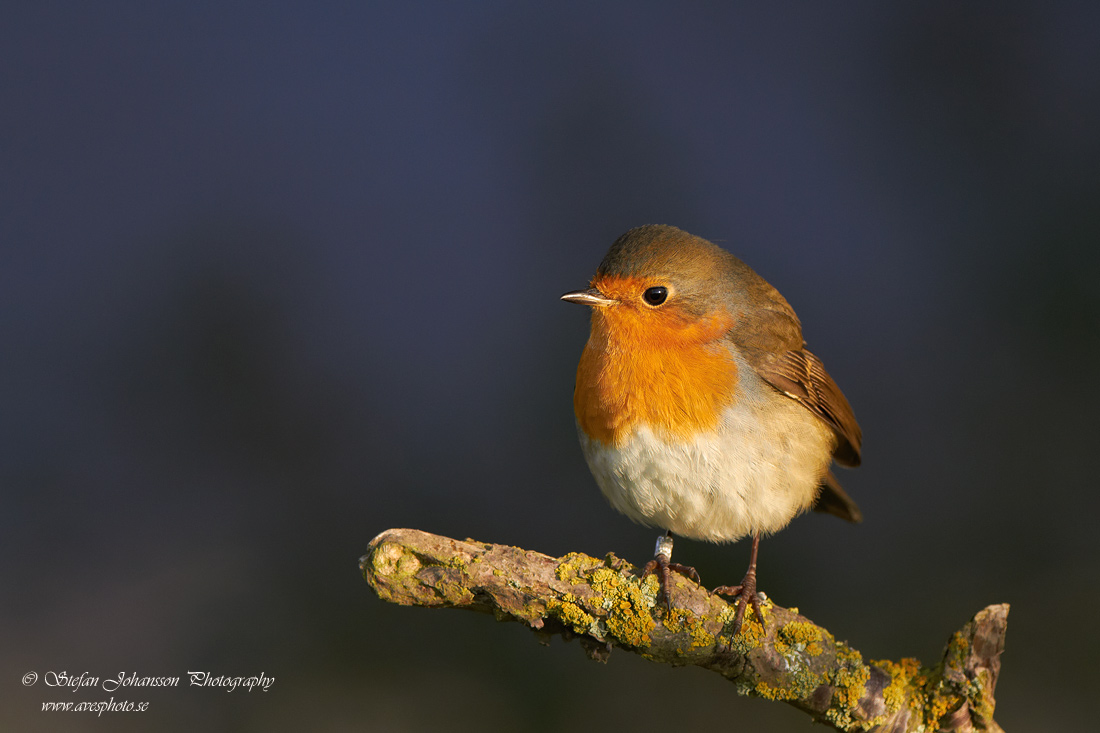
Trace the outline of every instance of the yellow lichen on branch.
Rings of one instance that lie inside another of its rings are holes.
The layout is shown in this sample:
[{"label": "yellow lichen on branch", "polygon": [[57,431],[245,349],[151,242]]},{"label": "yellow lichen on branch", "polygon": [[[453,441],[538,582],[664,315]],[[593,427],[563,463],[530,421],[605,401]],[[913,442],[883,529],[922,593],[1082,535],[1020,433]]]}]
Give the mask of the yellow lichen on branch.
[{"label": "yellow lichen on branch", "polygon": [[764,627],[749,613],[738,636],[731,635],[734,607],[678,573],[672,575],[672,611],[659,602],[656,577],[643,578],[633,565],[611,554],[601,559],[574,552],[558,559],[519,548],[443,537],[411,529],[394,529],[377,536],[359,562],[365,578],[381,599],[402,605],[469,609],[493,614],[499,620],[516,620],[539,632],[578,638],[589,655],[604,662],[614,646],[657,662],[706,667],[733,681],[741,693],[791,703],[821,722],[841,731],[1001,731],[993,719],[995,687],[1008,613],[1008,604],[988,606],[950,639],[941,662],[925,669],[915,659],[863,661],[861,654],[796,611],[763,602]]}]

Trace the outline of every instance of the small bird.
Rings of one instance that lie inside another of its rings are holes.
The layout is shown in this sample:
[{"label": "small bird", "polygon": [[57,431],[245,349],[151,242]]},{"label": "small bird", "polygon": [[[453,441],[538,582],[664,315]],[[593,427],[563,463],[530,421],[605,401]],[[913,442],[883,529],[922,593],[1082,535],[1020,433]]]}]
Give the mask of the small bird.
[{"label": "small bird", "polygon": [[738,598],[733,634],[740,632],[747,605],[764,627],[755,573],[760,537],[783,529],[795,515],[811,508],[859,523],[862,515],[829,470],[832,462],[852,468],[860,464],[861,432],[848,401],[803,340],[800,321],[780,293],[738,258],[712,243],[671,226],[649,225],[629,230],[612,245],[586,289],[565,293],[561,299],[591,307],[591,331],[577,370],[574,407],[580,442],[589,467],[609,504],[636,522],[665,530],[644,573],[657,572],[666,604],[670,608],[670,570],[700,580],[695,569],[670,562],[674,535],[714,542],[730,542],[752,536],[750,564],[740,585],[717,587],[714,592]]}]

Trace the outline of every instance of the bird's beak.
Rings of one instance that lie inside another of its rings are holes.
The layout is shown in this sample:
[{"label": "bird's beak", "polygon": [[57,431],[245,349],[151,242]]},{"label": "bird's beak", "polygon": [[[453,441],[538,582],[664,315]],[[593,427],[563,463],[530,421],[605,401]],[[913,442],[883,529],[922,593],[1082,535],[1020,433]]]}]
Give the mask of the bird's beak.
[{"label": "bird's beak", "polygon": [[617,305],[620,301],[609,298],[596,288],[590,288],[583,290],[571,291],[561,296],[561,300],[582,305],[604,307]]}]

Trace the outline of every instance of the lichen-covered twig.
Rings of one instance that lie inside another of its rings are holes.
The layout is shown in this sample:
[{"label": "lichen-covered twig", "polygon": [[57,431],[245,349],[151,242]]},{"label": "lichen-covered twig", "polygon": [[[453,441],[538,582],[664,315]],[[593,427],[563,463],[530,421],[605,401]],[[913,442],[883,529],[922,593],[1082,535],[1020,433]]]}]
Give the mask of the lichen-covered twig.
[{"label": "lichen-covered twig", "polygon": [[787,702],[841,731],[1002,731],[993,720],[995,687],[1006,628],[1008,604],[992,605],[981,611],[948,641],[942,661],[927,668],[914,659],[864,661],[860,653],[797,612],[768,602],[762,604],[766,629],[749,613],[740,634],[729,636],[734,607],[678,573],[672,575],[672,611],[657,602],[657,578],[641,578],[636,568],[611,554],[601,559],[574,552],[559,559],[514,547],[453,539],[410,529],[393,529],[376,536],[360,563],[365,577],[380,598],[397,604],[471,609],[494,614],[497,619],[519,621],[539,632],[578,638],[591,657],[605,661],[613,645],[663,663],[701,666],[726,676],[743,693]]}]

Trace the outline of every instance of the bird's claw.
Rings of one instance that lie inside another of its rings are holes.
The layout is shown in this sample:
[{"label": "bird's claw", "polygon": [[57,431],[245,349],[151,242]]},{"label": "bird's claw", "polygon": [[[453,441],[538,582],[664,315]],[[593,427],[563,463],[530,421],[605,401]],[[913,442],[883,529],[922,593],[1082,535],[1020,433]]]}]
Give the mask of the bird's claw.
[{"label": "bird's claw", "polygon": [[741,584],[736,586],[720,586],[712,591],[716,594],[737,598],[737,608],[732,630],[733,636],[737,636],[742,629],[744,618],[747,608],[751,606],[762,629],[766,628],[765,621],[759,604],[767,598],[764,594],[757,592],[755,574],[751,573],[746,575]]},{"label": "bird's claw", "polygon": [[644,566],[642,574],[643,579],[649,575],[656,573],[658,577],[660,589],[658,598],[663,601],[667,611],[671,612],[671,572],[676,572],[701,585],[701,577],[695,568],[677,563],[671,563],[666,555],[658,554]]}]

